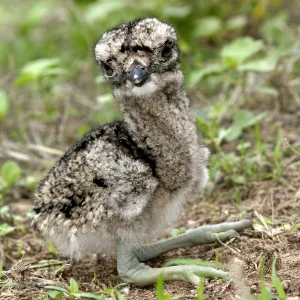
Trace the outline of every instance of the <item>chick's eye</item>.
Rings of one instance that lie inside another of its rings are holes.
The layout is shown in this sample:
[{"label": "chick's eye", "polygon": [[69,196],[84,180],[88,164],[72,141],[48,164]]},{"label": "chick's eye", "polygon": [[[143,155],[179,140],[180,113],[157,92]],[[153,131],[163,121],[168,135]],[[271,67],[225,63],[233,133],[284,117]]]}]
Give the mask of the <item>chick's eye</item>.
[{"label": "chick's eye", "polygon": [[114,74],[115,73],[112,67],[109,65],[105,63],[103,63],[103,68],[105,73],[108,77],[112,77]]},{"label": "chick's eye", "polygon": [[164,45],[164,46],[162,50],[161,54],[163,58],[170,58],[172,55],[172,44],[168,42]]}]

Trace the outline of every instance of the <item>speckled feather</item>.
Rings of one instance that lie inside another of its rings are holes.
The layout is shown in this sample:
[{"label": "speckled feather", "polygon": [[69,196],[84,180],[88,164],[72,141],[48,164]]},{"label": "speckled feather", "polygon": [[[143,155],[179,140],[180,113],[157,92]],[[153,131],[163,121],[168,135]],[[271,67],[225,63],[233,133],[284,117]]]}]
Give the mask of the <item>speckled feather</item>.
[{"label": "speckled feather", "polygon": [[[87,253],[114,253],[116,242],[120,240],[130,247],[137,247],[147,239],[159,234],[176,221],[186,200],[198,192],[205,186],[208,177],[206,167],[209,150],[199,145],[194,118],[189,106],[189,102],[182,88],[183,76],[179,66],[177,39],[175,31],[171,26],[156,19],[144,19],[121,25],[105,33],[95,48],[95,59],[101,65],[108,64],[114,71],[113,76],[104,75],[105,79],[112,85],[115,98],[119,101],[124,114],[124,120],[105,125],[88,133],[66,152],[41,182],[35,195],[36,213],[33,224],[43,235],[54,243],[61,255],[79,259]],[[134,61],[147,66],[150,76],[148,81],[141,87],[134,86],[127,78],[129,68]],[[162,57],[161,52],[166,42],[172,43],[172,55],[167,60]]]}]

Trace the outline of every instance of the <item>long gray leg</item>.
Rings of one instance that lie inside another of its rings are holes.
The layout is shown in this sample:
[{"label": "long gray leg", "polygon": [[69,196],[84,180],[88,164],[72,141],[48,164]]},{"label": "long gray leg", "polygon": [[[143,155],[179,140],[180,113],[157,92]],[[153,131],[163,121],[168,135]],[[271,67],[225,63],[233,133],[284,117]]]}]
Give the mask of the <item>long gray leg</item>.
[{"label": "long gray leg", "polygon": [[117,248],[117,265],[118,273],[122,281],[140,286],[144,286],[152,284],[156,282],[160,274],[164,275],[163,276],[164,280],[183,280],[191,283],[197,286],[200,281],[200,277],[207,276],[212,277],[227,278],[227,273],[221,270],[216,269],[209,267],[193,265],[186,265],[174,266],[159,268],[152,268],[148,266],[147,267],[144,263],[140,263],[135,253],[131,250],[125,246],[119,244]]},{"label": "long gray leg", "polygon": [[163,274],[164,280],[182,280],[187,281],[195,285],[199,285],[200,277],[206,276],[213,277],[227,278],[228,274],[224,271],[209,267],[194,265],[183,265],[158,268],[152,268],[140,262],[150,259],[157,256],[162,253],[181,247],[214,242],[220,240],[224,240],[237,235],[237,231],[241,230],[252,225],[251,219],[238,222],[234,222],[203,226],[189,231],[186,233],[177,237],[144,246],[137,250],[130,249],[120,243],[118,244],[117,251],[117,265],[120,278],[125,282],[132,283],[141,286],[149,285],[155,283],[160,274]]},{"label": "long gray leg", "polygon": [[252,225],[252,220],[243,220],[236,222],[230,222],[213,225],[206,225],[190,230],[184,234],[182,234],[176,237],[150,244],[145,244],[135,252],[140,262],[141,261],[146,261],[171,250],[183,247],[192,246],[200,244],[204,244],[211,243],[215,242],[219,240],[223,241],[229,239],[238,235],[237,231],[239,231]]}]

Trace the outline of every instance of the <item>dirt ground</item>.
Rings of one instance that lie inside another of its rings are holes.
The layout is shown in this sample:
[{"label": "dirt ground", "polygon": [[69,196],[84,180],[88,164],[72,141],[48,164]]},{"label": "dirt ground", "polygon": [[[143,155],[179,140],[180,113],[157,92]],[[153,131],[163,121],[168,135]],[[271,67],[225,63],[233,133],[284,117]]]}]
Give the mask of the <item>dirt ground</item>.
[{"label": "dirt ground", "polygon": [[[169,252],[149,262],[149,266],[160,266],[169,259],[180,257],[192,258],[204,260],[214,260],[217,254],[220,262],[224,263],[239,287],[235,283],[222,282],[216,279],[205,279],[205,299],[243,299],[244,284],[254,294],[259,293],[259,262],[264,259],[266,284],[271,287],[271,266],[273,259],[277,255],[277,272],[288,297],[300,296],[300,230],[292,230],[299,221],[300,205],[300,171],[299,166],[288,169],[286,176],[288,184],[283,185],[273,180],[258,182],[240,187],[244,199],[238,207],[234,206],[225,192],[233,195],[236,189],[218,190],[209,201],[203,198],[199,198],[187,205],[186,210],[178,226],[195,227],[204,224],[210,224],[250,217],[257,219],[261,216],[268,217],[272,224],[258,225],[241,233],[240,237],[224,245],[218,244],[203,245]],[[44,294],[42,287],[46,285],[66,286],[71,276],[80,284],[80,290],[89,292],[111,287],[121,283],[117,276],[116,263],[112,260],[92,256],[79,263],[70,266],[67,261],[62,261],[61,268],[49,268],[42,270],[38,265],[41,260],[56,258],[50,252],[45,249],[43,240],[36,236],[27,224],[28,228],[25,235],[10,235],[2,240],[1,252],[5,259],[5,276],[16,285],[3,290],[0,299],[36,299],[39,295]],[[197,289],[186,282],[175,281],[165,283],[165,292],[178,296],[182,299],[193,299],[197,294]],[[145,299],[156,299],[154,286],[143,288],[130,286],[127,298],[136,300]],[[21,204],[16,202],[11,207],[12,211],[19,213],[27,211],[32,206],[28,200]],[[24,257],[18,260],[16,256],[16,250],[22,242]]]},{"label": "dirt ground", "polygon": [[[255,295],[260,294],[260,279],[259,264],[263,260],[266,286],[271,288],[275,292],[271,279],[271,268],[274,257],[278,257],[276,267],[277,273],[289,300],[296,300],[300,293],[300,164],[288,164],[295,158],[299,160],[298,153],[282,160],[284,183],[273,180],[262,180],[227,188],[217,187],[210,197],[200,196],[186,205],[185,211],[176,227],[194,228],[206,224],[212,224],[252,217],[255,221],[253,228],[242,231],[239,237],[225,244],[216,243],[175,250],[161,256],[148,262],[151,267],[160,267],[168,260],[180,257],[214,261],[218,257],[220,261],[231,274],[233,279],[231,283],[211,278],[205,278],[205,299],[245,299],[246,290]],[[43,287],[49,285],[68,287],[70,278],[74,278],[79,285],[80,292],[94,293],[101,290],[110,289],[121,283],[117,275],[116,264],[115,260],[90,256],[82,261],[71,265],[69,261],[61,259],[53,262],[57,266],[49,267],[49,260],[58,258],[48,250],[43,239],[33,231],[28,220],[24,225],[23,230],[18,230],[0,238],[0,256],[4,263],[3,278],[12,285],[0,291],[0,300],[12,300],[51,299],[43,296],[48,295]],[[5,197],[12,213],[19,216],[26,216],[33,206],[31,193],[20,188],[14,188]],[[165,282],[165,293],[175,296],[179,299],[194,299],[197,294],[197,288],[188,283],[180,281]],[[293,144],[298,140],[299,117],[291,114],[281,114],[278,120],[283,131],[285,138]],[[130,285],[126,299],[138,300],[156,299],[155,285],[140,289]],[[238,205],[234,205],[230,199],[236,192],[237,187],[241,192],[243,201]],[[265,141],[271,136],[267,126],[262,126],[262,134]],[[278,116],[274,115],[275,121]],[[259,219],[264,221],[259,223]],[[117,289],[122,290],[122,286]]]}]

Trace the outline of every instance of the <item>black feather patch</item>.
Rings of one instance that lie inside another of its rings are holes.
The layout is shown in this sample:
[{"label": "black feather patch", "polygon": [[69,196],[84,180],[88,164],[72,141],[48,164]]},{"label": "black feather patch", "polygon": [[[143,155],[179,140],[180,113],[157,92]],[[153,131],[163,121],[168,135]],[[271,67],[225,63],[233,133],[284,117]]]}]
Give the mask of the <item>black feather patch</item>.
[{"label": "black feather patch", "polygon": [[108,187],[103,178],[94,178],[93,181],[93,183],[100,187],[106,188]]}]

